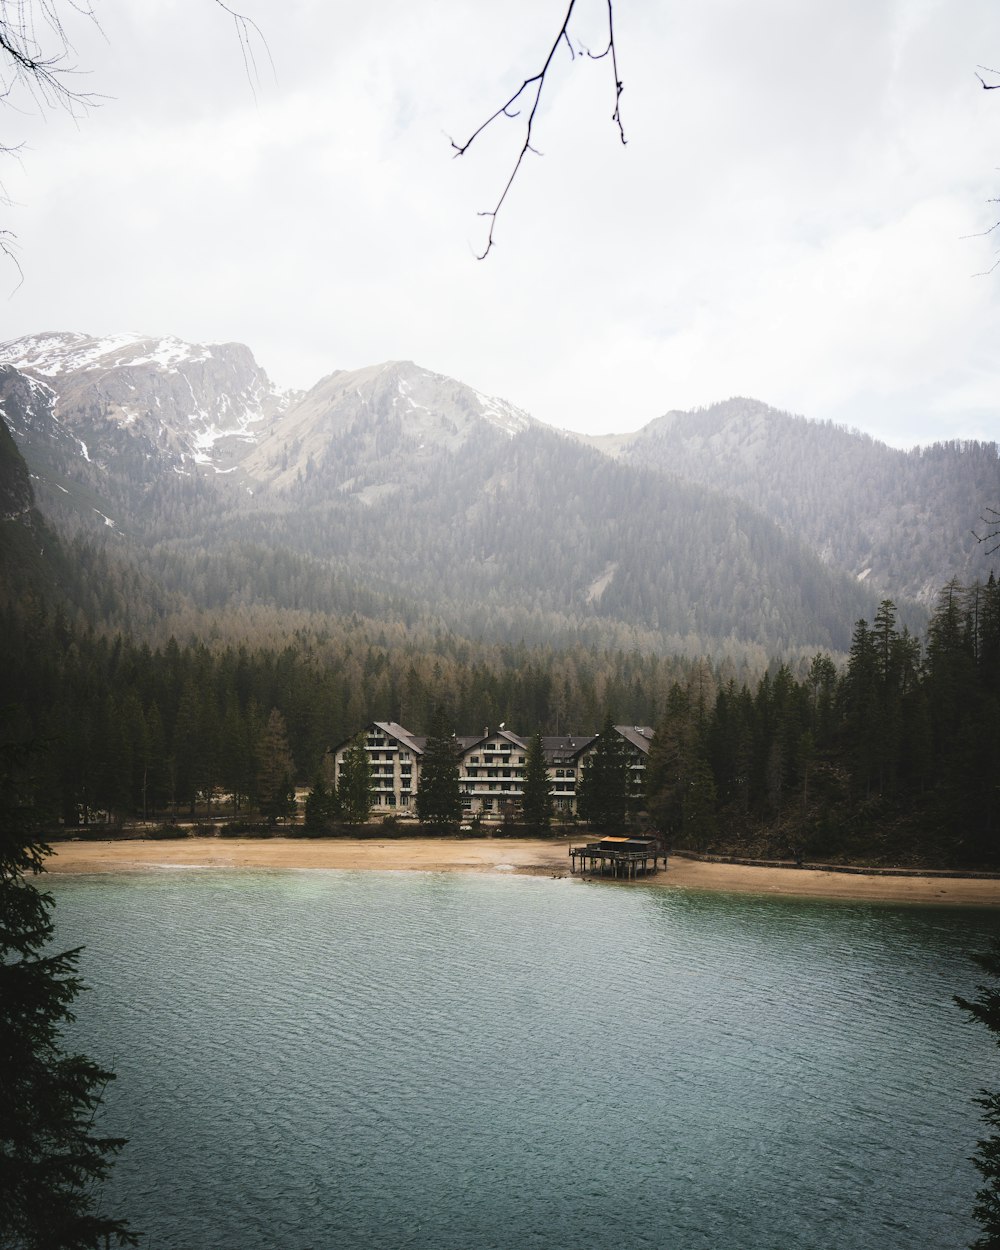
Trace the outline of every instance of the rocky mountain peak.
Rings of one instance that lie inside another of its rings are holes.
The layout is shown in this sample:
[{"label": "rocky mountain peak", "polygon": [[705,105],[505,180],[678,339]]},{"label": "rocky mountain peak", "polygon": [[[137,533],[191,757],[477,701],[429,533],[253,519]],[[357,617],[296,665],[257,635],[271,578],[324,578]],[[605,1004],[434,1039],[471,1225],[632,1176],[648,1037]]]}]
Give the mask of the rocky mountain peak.
[{"label": "rocky mountain peak", "polygon": [[255,361],[250,349],[241,344],[190,344],[173,337],[157,338],[132,334],[97,337],[72,332],[52,332],[18,339],[0,346],[0,362],[46,385],[55,397],[51,414],[84,441],[96,461],[122,454],[123,442],[140,446],[145,458],[162,459],[182,473],[198,466],[223,472],[230,471],[247,445],[255,442],[261,430],[287,402]]},{"label": "rocky mountain peak", "polygon": [[333,458],[341,468],[348,461],[385,462],[444,451],[457,451],[482,432],[499,432],[511,439],[538,422],[503,399],[487,396],[467,385],[407,361],[390,361],[356,370],[340,370],[324,378],[281,415],[240,465],[247,475],[283,488]]}]

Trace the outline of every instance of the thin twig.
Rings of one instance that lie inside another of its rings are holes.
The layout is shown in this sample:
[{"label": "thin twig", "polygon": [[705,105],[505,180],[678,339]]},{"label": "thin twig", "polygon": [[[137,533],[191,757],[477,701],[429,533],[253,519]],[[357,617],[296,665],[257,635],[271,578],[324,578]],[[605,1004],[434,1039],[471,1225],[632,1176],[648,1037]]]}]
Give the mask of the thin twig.
[{"label": "thin twig", "polygon": [[261,29],[254,19],[233,8],[223,0],[216,0],[217,5],[233,18],[248,81],[255,103],[257,99],[257,88],[260,84],[260,74],[253,48],[253,36],[257,37],[265,51],[273,74],[277,78],[276,71],[267,41]]},{"label": "thin twig", "polygon": [[624,88],[618,73],[616,50],[614,40],[613,13],[613,0],[607,0],[609,40],[607,47],[600,53],[586,52],[590,59],[597,60],[605,58],[610,54],[611,58],[615,85],[615,107],[611,118],[617,126],[623,147],[627,143],[620,114],[620,98]]},{"label": "thin twig", "polygon": [[[455,158],[464,155],[476,139],[494,122],[503,117],[514,119],[520,117],[528,99],[532,100],[525,124],[524,140],[518,153],[513,168],[493,209],[480,212],[479,216],[489,218],[490,224],[485,248],[476,258],[484,260],[494,246],[494,232],[497,218],[527,153],[541,155],[532,142],[534,124],[547,74],[560,45],[565,42],[571,58],[575,59],[577,54],[569,34],[569,24],[577,0],[570,0],[560,28],[539,72],[525,79],[519,88],[461,144],[450,139]],[[609,41],[603,52],[597,54],[587,53],[590,59],[598,60],[610,55],[615,84],[615,107],[612,118],[618,128],[622,143],[626,142],[620,114],[620,99],[623,89],[618,73],[613,23],[613,0],[607,0]]]},{"label": "thin twig", "polygon": [[980,536],[975,531],[971,531],[979,544],[997,540],[994,546],[987,549],[986,554],[990,555],[1000,549],[1000,511],[991,507],[987,507],[984,514],[980,519],[987,528],[987,532]]}]

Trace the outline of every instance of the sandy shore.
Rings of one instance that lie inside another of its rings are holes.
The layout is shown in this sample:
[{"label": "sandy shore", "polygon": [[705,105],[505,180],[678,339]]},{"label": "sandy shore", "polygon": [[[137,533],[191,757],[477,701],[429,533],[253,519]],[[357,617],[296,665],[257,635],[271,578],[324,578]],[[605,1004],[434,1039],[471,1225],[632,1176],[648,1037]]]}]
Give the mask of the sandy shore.
[{"label": "sandy shore", "polygon": [[[46,867],[51,873],[93,873],[151,871],[172,866],[300,869],[304,868],[441,871],[516,872],[552,875],[569,875],[568,841],[411,838],[385,841],[344,839],[329,840],[188,838],[176,840],[57,843]],[[669,869],[649,880],[654,887],[967,906],[1000,906],[1000,880],[929,877],[895,877],[709,863],[671,857]]]}]

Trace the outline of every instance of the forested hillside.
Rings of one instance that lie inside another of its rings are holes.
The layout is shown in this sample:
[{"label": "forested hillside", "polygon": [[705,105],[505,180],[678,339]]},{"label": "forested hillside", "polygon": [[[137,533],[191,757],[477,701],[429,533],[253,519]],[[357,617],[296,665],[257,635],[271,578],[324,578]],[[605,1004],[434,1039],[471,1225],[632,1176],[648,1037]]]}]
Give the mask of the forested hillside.
[{"label": "forested hillside", "polygon": [[924,643],[898,628],[893,603],[884,600],[873,622],[857,621],[847,664],[841,671],[825,656],[818,654],[801,680],[781,665],[753,686],[678,684],[672,688],[649,755],[649,813],[676,845],[755,856],[824,859],[938,867],[1000,867],[1000,585],[991,574],[987,583],[963,587],[954,580],[941,589]]},{"label": "forested hillside", "polygon": [[373,720],[399,720],[417,732],[425,731],[438,704],[458,729],[503,722],[523,733],[592,733],[605,719],[657,726],[649,757],[648,790],[636,805],[632,819],[650,822],[675,846],[756,856],[964,868],[1000,867],[1000,587],[992,577],[985,585],[944,587],[925,644],[898,627],[893,604],[884,601],[873,621],[856,622],[849,659],[842,670],[822,652],[800,673],[777,663],[761,676],[720,664],[618,652],[479,645],[445,634],[418,643],[403,629],[377,629],[356,619],[328,634],[304,628],[272,646],[170,641],[161,648],[75,629],[61,611],[10,609],[0,619],[8,661],[3,680],[5,734],[42,741],[52,815],[72,827],[94,814],[120,821],[181,816],[260,818],[275,801],[275,759],[302,786],[323,775],[326,752]]},{"label": "forested hillside", "polygon": [[[0,684],[5,736],[44,743],[45,791],[63,825],[197,814],[259,817],[274,805],[275,759],[304,786],[323,774],[327,750],[373,720],[399,720],[419,733],[438,704],[457,728],[504,722],[524,732],[592,732],[604,719],[656,726],[643,812],[674,844],[751,854],[949,866],[996,866],[1000,783],[1000,588],[994,578],[943,587],[924,643],[901,624],[893,601],[843,624],[850,651],[842,667],[828,646],[769,662],[763,649],[733,644],[725,659],[667,655],[655,627],[631,635],[651,643],[610,649],[572,638],[569,610],[537,609],[539,630],[565,619],[565,639],[501,641],[488,622],[495,615],[509,628],[501,587],[516,585],[515,564],[495,532],[507,535],[511,551],[529,550],[536,526],[559,537],[559,523],[534,485],[569,462],[577,499],[563,485],[556,499],[600,523],[536,551],[522,578],[529,588],[556,577],[549,560],[601,562],[617,551],[615,577],[604,577],[600,597],[617,585],[660,595],[662,566],[688,569],[692,610],[709,613],[711,579],[682,561],[703,535],[755,550],[747,535],[773,542],[788,568],[774,612],[791,620],[813,582],[773,526],[717,531],[719,510],[699,511],[704,497],[650,470],[649,481],[579,446],[567,462],[544,431],[527,430],[503,446],[505,477],[490,493],[464,483],[464,461],[435,460],[437,477],[386,497],[412,494],[430,529],[441,490],[467,521],[440,553],[411,543],[410,552],[435,560],[440,615],[390,589],[406,574],[399,563],[355,581],[309,551],[312,532],[325,521],[329,549],[383,552],[377,527],[340,531],[323,465],[256,514],[242,510],[237,489],[229,512],[219,512],[219,493],[200,478],[168,480],[145,496],[170,502],[178,521],[215,519],[220,542],[210,551],[192,536],[145,544],[114,532],[103,546],[83,531],[61,536],[39,515],[21,454],[0,429],[0,632],[6,653]],[[453,561],[465,547],[470,582],[484,599],[482,629],[463,631],[447,618]],[[660,525],[645,528],[610,505],[617,485],[638,480],[660,508]],[[656,559],[664,535],[672,535],[681,560]],[[764,596],[736,581],[746,605],[763,611]],[[331,457],[332,471],[349,471],[347,454]],[[502,500],[521,500],[511,520]],[[623,595],[614,611],[635,611]],[[720,553],[714,576],[726,574]]]},{"label": "forested hillside", "polygon": [[912,598],[930,606],[939,587],[953,575],[970,581],[989,572],[973,534],[984,506],[1000,495],[1000,451],[996,443],[947,442],[908,451],[896,450],[858,432],[780,412],[754,400],[738,398],[690,412],[671,412],[632,435],[615,440],[610,449],[628,463],[651,466],[737,497],[801,539],[828,564],[866,581],[880,594],[901,602]]},{"label": "forested hillside", "polygon": [[[172,601],[172,622],[206,613],[224,617],[257,609],[381,615],[390,620],[432,622],[478,639],[631,647],[696,656],[799,654],[819,647],[846,650],[851,620],[874,611],[876,597],[863,583],[823,562],[805,543],[753,508],[708,487],[609,458],[464,385],[403,361],[331,376],[301,397],[276,397],[245,348],[82,340],[80,336],[47,336],[7,346],[16,363],[0,370],[0,405],[35,475],[43,507],[67,534],[85,534],[112,561],[139,566]],[[914,628],[923,623],[920,611],[903,603],[900,610]]]}]

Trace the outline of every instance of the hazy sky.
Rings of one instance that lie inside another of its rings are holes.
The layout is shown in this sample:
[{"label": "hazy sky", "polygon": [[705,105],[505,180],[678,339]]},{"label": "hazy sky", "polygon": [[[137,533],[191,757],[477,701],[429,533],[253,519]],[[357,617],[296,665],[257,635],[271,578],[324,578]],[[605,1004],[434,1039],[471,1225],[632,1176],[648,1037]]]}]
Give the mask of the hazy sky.
[{"label": "hazy sky", "polygon": [[[250,89],[234,24],[212,0],[95,0],[103,31],[72,23],[80,87],[108,97],[83,120],[3,112],[0,142],[28,141],[20,163],[6,159],[2,182],[13,204],[0,217],[18,235],[24,283],[9,269],[0,274],[0,339],[48,329],[171,334],[194,341],[244,341],[279,385],[308,387],[329,371],[404,357],[503,397],[552,425],[594,432],[633,429],[666,411],[746,394],[795,412],[857,427],[898,446],[952,437],[1000,438],[1000,274],[974,277],[1000,257],[1000,239],[976,238],[1000,213],[1000,93],[983,91],[973,74],[979,63],[1000,67],[1000,7],[995,0],[617,0],[615,12],[626,148],[613,127],[611,65],[559,52],[536,119],[535,146],[497,222],[495,251],[477,262],[488,224],[476,212],[493,207],[522,141],[521,119],[496,124],[462,159],[452,160],[448,136],[465,139],[542,61],[562,20],[566,0],[235,0],[261,27],[271,55],[254,40],[260,82]],[[596,50],[606,38],[606,6],[579,0],[572,33]]]}]

